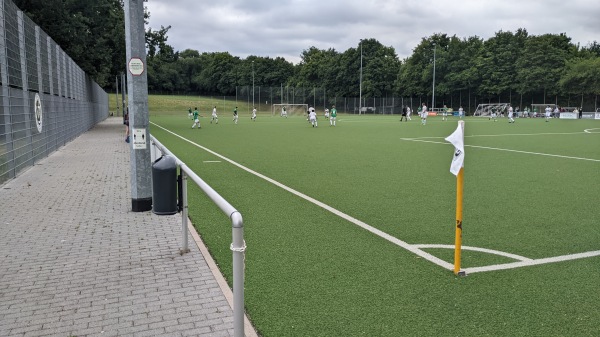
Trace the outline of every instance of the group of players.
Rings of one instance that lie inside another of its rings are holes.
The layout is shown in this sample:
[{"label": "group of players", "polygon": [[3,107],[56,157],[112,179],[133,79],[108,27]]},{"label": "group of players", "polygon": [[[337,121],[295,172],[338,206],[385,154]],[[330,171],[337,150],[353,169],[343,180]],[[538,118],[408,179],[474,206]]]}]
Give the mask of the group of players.
[{"label": "group of players", "polygon": [[[325,118],[329,120],[330,124],[330,126],[336,126],[337,115],[337,111],[335,107],[335,105],[333,105],[331,111],[327,108],[325,108],[324,114]],[[312,126],[313,127],[318,127],[318,124],[316,111],[314,107],[310,106],[307,113],[307,119]],[[286,107],[282,108],[282,113],[285,108]]]},{"label": "group of players", "polygon": [[[196,106],[193,111],[189,106],[188,113],[188,117],[194,121],[192,129],[196,128],[200,129],[201,125],[199,119],[199,114],[198,109]],[[334,104],[330,112],[326,107],[325,112],[325,116],[330,122],[330,126],[336,126],[337,112]],[[316,113],[315,109],[311,106],[307,112],[307,118],[314,128],[318,126],[317,122]],[[210,123],[218,124],[217,106],[213,106],[212,113]],[[238,124],[238,109],[237,105],[233,111],[233,120],[234,124]],[[252,111],[251,120],[256,122],[257,112],[256,106],[254,107]],[[281,117],[287,118],[287,110],[285,106],[281,109]]]},{"label": "group of players", "polygon": [[[196,106],[193,111],[191,107],[188,110],[188,117],[194,121],[192,128],[196,128],[200,129],[201,125],[199,119],[199,112]],[[216,125],[219,122],[217,112],[217,106],[213,106],[212,113],[210,123],[212,124],[214,121]],[[238,125],[238,109],[237,105],[233,111],[233,122]],[[257,111],[256,107],[254,107],[252,113],[251,120],[256,122]]]}]

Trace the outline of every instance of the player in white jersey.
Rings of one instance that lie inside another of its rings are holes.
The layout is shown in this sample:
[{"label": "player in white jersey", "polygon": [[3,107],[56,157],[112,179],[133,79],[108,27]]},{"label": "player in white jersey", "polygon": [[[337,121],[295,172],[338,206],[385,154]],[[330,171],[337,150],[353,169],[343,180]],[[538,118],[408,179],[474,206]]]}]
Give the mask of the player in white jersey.
[{"label": "player in white jersey", "polygon": [[514,115],[514,111],[512,106],[509,106],[508,113],[509,124],[510,123],[514,123],[515,121],[513,117]]},{"label": "player in white jersey", "polygon": [[211,124],[214,120],[217,125],[218,123],[217,109],[215,105],[212,111],[212,114],[210,122]]},{"label": "player in white jersey", "polygon": [[309,122],[313,125],[311,126],[316,127],[318,126],[317,122],[316,113],[314,109],[315,108],[311,108],[311,111],[309,108],[310,113],[309,114]]},{"label": "player in white jersey", "polygon": [[545,110],[545,114],[546,122],[548,122],[551,116],[552,108],[551,110],[550,106],[547,106]]},{"label": "player in white jersey", "polygon": [[328,119],[329,119],[329,109],[327,108],[325,108],[324,113],[325,118]]},{"label": "player in white jersey", "polygon": [[406,116],[407,120],[411,120],[411,109],[408,105],[406,108]]},{"label": "player in white jersey", "polygon": [[257,120],[256,119],[257,110],[255,106],[252,111],[252,113],[251,120],[253,121]]},{"label": "player in white jersey", "polygon": [[287,118],[287,110],[285,106],[283,106],[281,112],[280,117],[284,117]]},{"label": "player in white jersey", "polygon": [[424,103],[422,103],[421,116],[421,121],[422,125],[426,125],[428,113],[426,104]]},{"label": "player in white jersey", "polygon": [[464,110],[462,106],[461,105],[458,111],[459,117],[459,119],[462,119],[464,114]]}]

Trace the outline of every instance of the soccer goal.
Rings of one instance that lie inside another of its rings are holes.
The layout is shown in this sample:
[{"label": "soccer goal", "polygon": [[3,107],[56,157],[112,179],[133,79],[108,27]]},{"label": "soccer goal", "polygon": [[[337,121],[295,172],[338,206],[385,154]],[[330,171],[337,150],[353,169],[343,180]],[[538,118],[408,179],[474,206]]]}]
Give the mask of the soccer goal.
[{"label": "soccer goal", "polygon": [[474,116],[490,116],[492,111],[496,112],[498,115],[507,113],[509,105],[509,103],[493,103],[489,104],[479,104],[476,109],[473,115]]},{"label": "soccer goal", "polygon": [[284,107],[288,116],[301,116],[306,114],[308,110],[308,104],[272,104],[272,116],[282,116]]}]

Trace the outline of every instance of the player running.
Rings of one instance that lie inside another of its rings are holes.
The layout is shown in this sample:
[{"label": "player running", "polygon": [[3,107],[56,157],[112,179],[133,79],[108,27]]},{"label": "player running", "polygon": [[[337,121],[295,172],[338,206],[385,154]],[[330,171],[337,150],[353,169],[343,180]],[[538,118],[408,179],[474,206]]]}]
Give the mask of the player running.
[{"label": "player running", "polygon": [[513,123],[516,121],[513,119],[514,113],[514,111],[512,106],[509,106],[508,113],[509,123]]},{"label": "player running", "polygon": [[309,121],[312,125],[312,127],[318,127],[317,118],[316,114],[315,109],[311,107],[311,109],[309,109]]},{"label": "player running", "polygon": [[257,120],[256,119],[257,110],[255,106],[252,111],[252,113],[251,120],[253,121]]},{"label": "player running", "polygon": [[238,108],[237,105],[233,111],[233,120],[235,124],[238,124]]},{"label": "player running", "polygon": [[212,111],[212,114],[210,122],[211,124],[214,120],[216,125],[217,123],[218,125],[218,122],[217,109],[215,105]]},{"label": "player running", "polygon": [[197,125],[199,130],[201,127],[199,120],[199,114],[198,109],[196,106],[193,112],[193,116],[194,124],[193,123],[192,128],[193,130]]}]

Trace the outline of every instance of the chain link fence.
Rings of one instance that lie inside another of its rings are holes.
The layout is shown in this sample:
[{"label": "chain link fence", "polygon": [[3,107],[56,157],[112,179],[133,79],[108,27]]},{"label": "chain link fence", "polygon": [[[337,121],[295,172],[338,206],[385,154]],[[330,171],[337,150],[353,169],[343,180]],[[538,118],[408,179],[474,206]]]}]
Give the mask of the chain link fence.
[{"label": "chain link fence", "polygon": [[4,183],[95,125],[108,117],[108,97],[105,91],[77,66],[74,62],[51,38],[36,25],[10,0],[0,0],[0,82],[1,87],[0,122],[0,184]]}]

